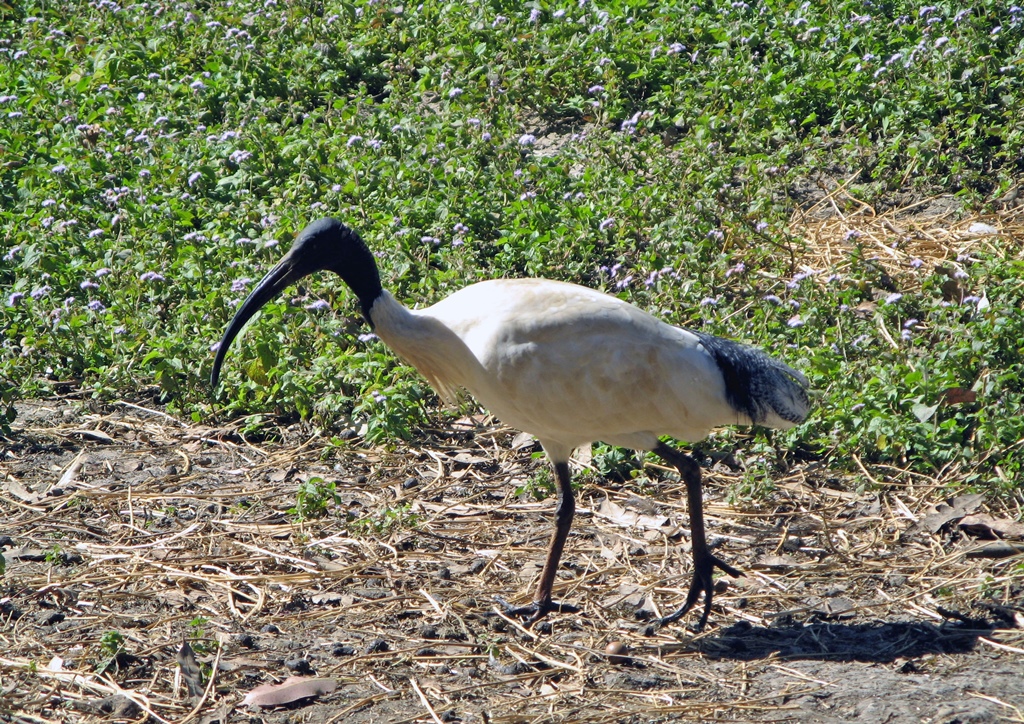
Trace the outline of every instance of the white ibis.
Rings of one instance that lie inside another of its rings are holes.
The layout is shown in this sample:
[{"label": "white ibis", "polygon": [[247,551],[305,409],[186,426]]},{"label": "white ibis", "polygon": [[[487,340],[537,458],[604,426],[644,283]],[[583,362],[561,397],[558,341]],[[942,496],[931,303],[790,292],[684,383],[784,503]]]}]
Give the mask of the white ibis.
[{"label": "white ibis", "polygon": [[704,609],[698,627],[703,627],[710,613],[713,592],[712,573],[716,567],[735,577],[743,574],[711,553],[705,535],[700,467],[692,458],[659,439],[659,435],[698,442],[717,426],[736,424],[788,428],[805,420],[809,406],[804,375],[753,347],[672,326],[621,300],[578,285],[542,279],[492,280],[469,285],[426,309],[409,310],[383,289],[374,257],[357,232],[330,218],[313,222],[301,232],[290,250],[253,290],[227,327],[214,361],[211,382],[216,386],[226,351],[247,321],[265,304],[291,284],[322,269],[338,274],[358,297],[365,318],[383,342],[421,373],[445,401],[454,401],[458,388],[464,388],[503,422],[537,436],[555,470],[559,494],[555,528],[532,604],[508,610],[531,624],[551,611],[574,612],[579,608],[551,599],[556,570],[571,526],[575,505],[568,462],[573,449],[596,441],[656,453],[678,470],[686,485],[692,534],[693,578],[684,605],[659,622],[665,625],[684,616],[704,592]]}]

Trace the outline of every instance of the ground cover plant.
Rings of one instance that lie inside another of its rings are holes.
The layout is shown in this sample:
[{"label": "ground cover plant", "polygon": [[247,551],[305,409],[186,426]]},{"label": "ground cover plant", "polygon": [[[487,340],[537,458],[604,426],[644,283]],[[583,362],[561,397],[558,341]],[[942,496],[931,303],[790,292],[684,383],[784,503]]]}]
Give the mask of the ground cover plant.
[{"label": "ground cover plant", "polygon": [[[507,276],[545,276],[605,289],[671,322],[761,345],[807,374],[816,393],[810,422],[786,434],[722,430],[700,448],[711,459],[740,457],[725,492],[736,505],[775,505],[783,476],[812,465],[857,494],[873,495],[927,481],[934,497],[977,491],[1018,518],[1024,425],[1021,367],[1024,294],[1017,195],[1024,138],[1024,11],[1010,4],[632,2],[438,3],[324,2],[125,3],[0,3],[0,435],[14,442],[33,425],[15,417],[32,400],[72,395],[81,405],[125,402],[163,411],[194,427],[227,429],[252,443],[294,440],[295,429],[322,436],[317,456],[342,466],[367,450],[401,451],[480,412],[470,404],[445,410],[425,383],[369,334],[350,295],[334,279],[318,278],[267,306],[230,355],[222,390],[208,388],[212,350],[233,310],[307,222],[330,214],[359,229],[377,255],[386,286],[409,305],[428,304],[474,280]],[[336,517],[345,503],[328,468],[305,475],[282,510],[297,527]],[[633,455],[598,445],[593,452],[594,482],[617,481],[636,493],[650,492],[653,474]],[[351,535],[387,537],[421,525],[423,512],[383,504],[351,521]],[[507,492],[544,501],[550,482],[530,469]],[[100,647],[112,660],[124,642],[111,635]]]}]

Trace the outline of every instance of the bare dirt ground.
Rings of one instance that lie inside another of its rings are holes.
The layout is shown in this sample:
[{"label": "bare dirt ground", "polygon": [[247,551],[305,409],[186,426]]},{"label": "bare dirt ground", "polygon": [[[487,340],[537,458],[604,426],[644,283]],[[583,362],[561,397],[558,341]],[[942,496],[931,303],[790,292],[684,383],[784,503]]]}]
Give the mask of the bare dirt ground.
[{"label": "bare dirt ground", "polygon": [[[582,605],[582,614],[554,614],[530,632],[502,616],[493,596],[525,603],[532,593],[552,524],[554,500],[535,496],[546,465],[533,443],[482,415],[390,449],[334,444],[299,426],[272,444],[245,440],[238,426],[217,429],[189,425],[147,405],[121,402],[103,406],[70,396],[20,403],[13,438],[0,441],[0,545],[6,569],[0,581],[0,722],[26,722],[617,722],[706,721],[961,723],[1024,721],[1024,553],[1012,542],[984,540],[991,527],[962,524],[970,513],[987,513],[996,521],[1020,521],[1020,508],[977,497],[946,503],[959,471],[932,478],[876,469],[854,476],[835,473],[814,462],[798,463],[774,480],[774,491],[756,502],[726,504],[744,474],[720,461],[705,468],[708,529],[722,557],[747,573],[722,583],[707,631],[697,635],[682,622],[651,633],[648,621],[679,606],[689,582],[688,520],[679,481],[657,465],[629,483],[610,482],[576,464],[580,505],[556,586],[558,598]],[[334,691],[284,706],[255,710],[242,706],[243,694],[293,675],[333,680]],[[311,495],[305,521],[293,514],[301,485],[318,479],[334,484],[337,497],[319,518]],[[975,237],[925,232],[910,253],[942,259]],[[892,216],[862,230],[866,239],[877,233],[883,263],[900,220]],[[824,240],[840,239],[849,220],[835,213],[816,223]],[[178,663],[184,641],[193,648],[203,676]],[[840,247],[822,241],[820,267],[840,263]],[[623,660],[610,660],[605,647],[615,641],[629,647]]]},{"label": "bare dirt ground", "polygon": [[[401,450],[330,449],[316,436],[262,446],[245,443],[235,430],[192,427],[127,403],[103,408],[56,399],[22,405],[17,431],[0,464],[0,534],[7,563],[0,599],[0,720],[16,722],[156,721],[167,722],[659,721],[952,722],[1024,721],[1024,573],[1017,557],[972,557],[986,544],[957,529],[958,511],[936,533],[927,515],[942,496],[932,483],[860,493],[811,464],[780,479],[768,504],[725,506],[721,496],[740,475],[718,465],[708,469],[708,518],[722,555],[748,572],[719,593],[708,630],[697,636],[680,623],[647,636],[645,619],[677,607],[688,585],[687,519],[678,480],[656,468],[642,481],[618,485],[590,475],[560,576],[560,596],[583,605],[584,615],[551,615],[547,625],[529,632],[499,615],[491,596],[528,600],[550,530],[554,502],[516,494],[544,465],[529,442],[514,450],[512,432],[481,421]],[[338,688],[318,699],[254,713],[240,706],[241,694],[294,674],[334,679]],[[299,482],[318,476],[335,483],[339,502],[327,517],[299,522],[291,514]],[[175,655],[188,639],[206,670],[203,690],[190,699]],[[605,647],[614,640],[629,646],[627,662],[609,662]],[[111,661],[110,632],[120,633],[122,652]]]}]

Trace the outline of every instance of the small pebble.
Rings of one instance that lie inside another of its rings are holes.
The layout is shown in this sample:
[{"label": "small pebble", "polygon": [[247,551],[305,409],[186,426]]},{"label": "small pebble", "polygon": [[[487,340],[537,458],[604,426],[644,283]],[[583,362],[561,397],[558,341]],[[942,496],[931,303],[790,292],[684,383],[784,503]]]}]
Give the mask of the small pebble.
[{"label": "small pebble", "polygon": [[268,634],[276,634],[280,633],[280,629],[276,625],[272,624],[265,624],[260,630],[261,633]]},{"label": "small pebble", "polygon": [[285,662],[285,667],[290,671],[301,676],[310,675],[315,673],[308,660],[304,658],[299,659],[292,659]]},{"label": "small pebble", "polygon": [[402,489],[409,489],[414,488],[418,486],[420,481],[414,477],[408,477],[402,484]]},{"label": "small pebble", "polygon": [[627,664],[630,660],[628,656],[629,651],[627,646],[621,642],[617,641],[611,641],[606,648],[606,652],[609,662],[613,664]]},{"label": "small pebble", "polygon": [[389,647],[388,642],[381,637],[370,642],[366,647],[363,654],[370,654],[389,651]]},{"label": "small pebble", "polygon": [[344,656],[351,656],[356,654],[356,649],[352,646],[344,644],[335,644],[331,651],[332,655],[337,657]]}]

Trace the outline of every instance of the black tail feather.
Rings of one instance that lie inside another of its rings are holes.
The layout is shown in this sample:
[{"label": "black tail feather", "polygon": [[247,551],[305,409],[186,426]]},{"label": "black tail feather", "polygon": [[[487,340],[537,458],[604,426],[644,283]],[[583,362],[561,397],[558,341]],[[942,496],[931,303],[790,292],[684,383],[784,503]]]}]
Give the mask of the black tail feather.
[{"label": "black tail feather", "polygon": [[697,332],[703,346],[709,352],[721,371],[725,382],[727,401],[739,413],[745,415],[755,424],[763,424],[772,412],[784,421],[798,424],[805,419],[809,409],[807,390],[808,383],[804,375],[756,348],[708,334]]}]

